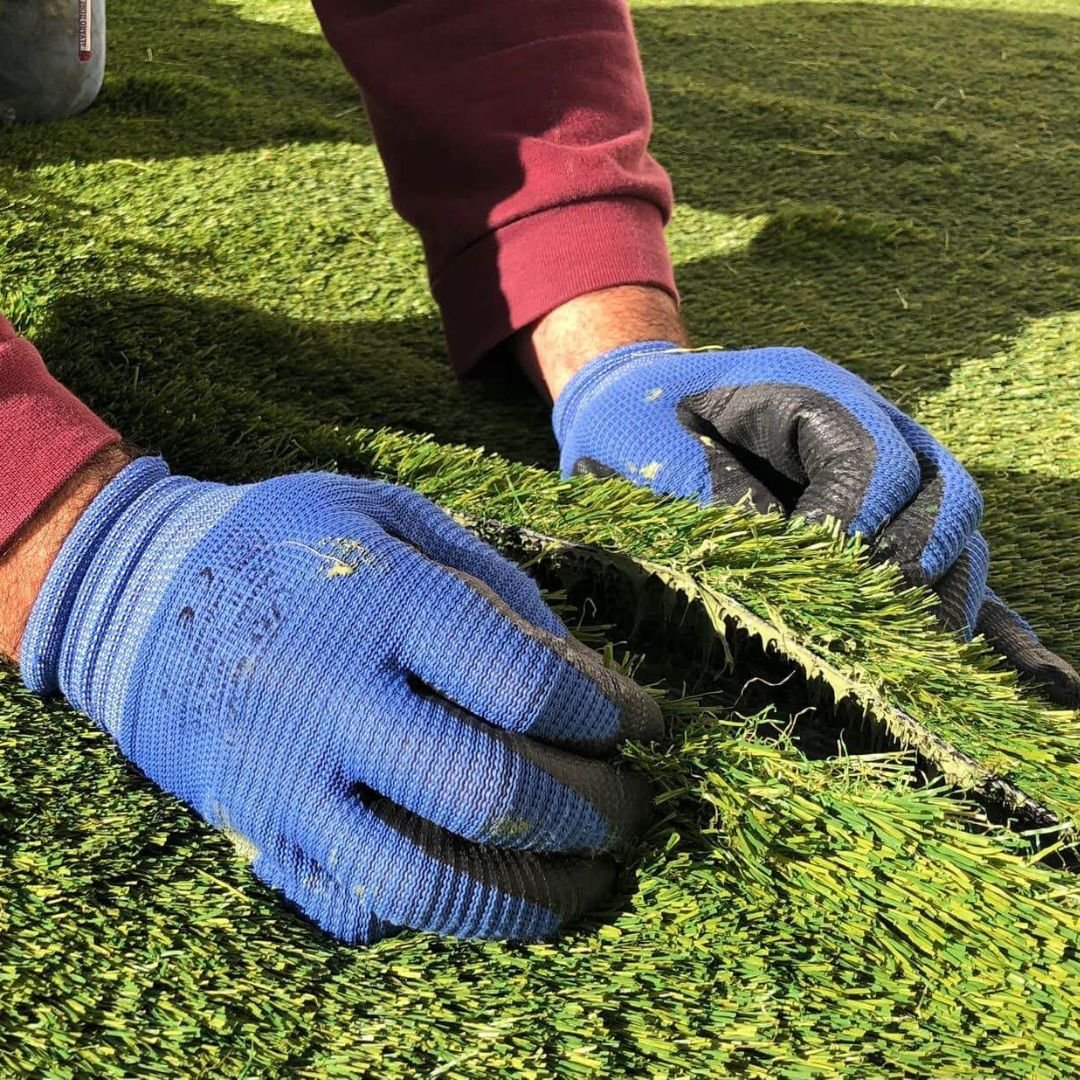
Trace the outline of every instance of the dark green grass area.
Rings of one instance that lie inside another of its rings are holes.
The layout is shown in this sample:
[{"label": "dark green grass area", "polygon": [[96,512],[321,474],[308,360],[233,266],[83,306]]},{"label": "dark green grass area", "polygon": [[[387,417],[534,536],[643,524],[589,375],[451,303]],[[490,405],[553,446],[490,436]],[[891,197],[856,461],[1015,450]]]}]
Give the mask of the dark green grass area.
[{"label": "dark green grass area", "polygon": [[[1074,1077],[1080,1070],[1080,893],[1076,883],[943,786],[913,787],[910,756],[837,755],[809,761],[788,737],[766,738],[758,711],[678,696],[699,666],[664,658],[672,747],[630,752],[662,791],[656,824],[609,908],[556,944],[475,945],[410,934],[365,950],[330,943],[254,879],[227,841],[137,775],[87,720],[21,692],[13,675],[0,673],[0,1076],[640,1075]],[[924,600],[829,535],[687,506],[659,506],[640,491],[558,481],[525,465],[555,463],[547,410],[511,372],[458,386],[449,374],[416,240],[394,215],[357,97],[302,0],[158,0],[110,7],[110,70],[100,102],[82,119],[0,132],[0,307],[37,341],[54,371],[135,440],[163,452],[177,470],[235,482],[317,465],[406,480],[470,519],[492,517],[629,554],[659,568],[671,588],[695,591],[718,622],[729,598],[830,666],[837,680],[903,709],[1072,818],[1080,805],[1078,718],[1020,696],[978,647],[964,647],[932,629]],[[635,16],[657,115],[654,149],[672,173],[680,203],[670,231],[688,318],[698,339],[732,346],[801,343],[848,364],[933,427],[983,484],[996,587],[1075,663],[1080,645],[1080,26],[1070,0],[917,4],[775,3],[635,4]],[[475,449],[448,450],[415,438],[418,432]]]}]

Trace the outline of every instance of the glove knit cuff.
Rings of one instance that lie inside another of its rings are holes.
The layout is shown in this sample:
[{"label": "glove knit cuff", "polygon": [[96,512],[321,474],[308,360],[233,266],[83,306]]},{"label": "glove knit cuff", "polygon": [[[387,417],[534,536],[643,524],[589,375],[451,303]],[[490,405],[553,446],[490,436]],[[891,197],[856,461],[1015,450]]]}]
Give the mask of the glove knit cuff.
[{"label": "glove knit cuff", "polygon": [[169,469],[161,458],[141,457],[130,463],[107,484],[81,515],[62,545],[48,573],[33,607],[25,629],[21,652],[20,672],[24,683],[30,690],[40,693],[51,693],[59,689],[58,680],[60,650],[68,620],[76,604],[77,595],[90,565],[104,538],[127,508],[148,488],[169,475]]},{"label": "glove knit cuff", "polygon": [[578,410],[585,399],[591,396],[616,372],[634,358],[643,355],[683,349],[677,343],[663,340],[650,340],[620,346],[588,362],[572,376],[555,402],[552,415],[552,421],[557,441],[562,448],[574,423]]}]

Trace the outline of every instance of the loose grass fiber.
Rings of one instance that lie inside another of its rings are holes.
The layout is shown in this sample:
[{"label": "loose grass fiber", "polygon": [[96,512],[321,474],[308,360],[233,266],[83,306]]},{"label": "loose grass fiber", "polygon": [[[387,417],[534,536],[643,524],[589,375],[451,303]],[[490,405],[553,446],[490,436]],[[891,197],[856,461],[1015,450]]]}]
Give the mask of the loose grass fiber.
[{"label": "loose grass fiber", "polygon": [[[726,657],[682,654],[625,612],[610,568],[624,559],[658,572],[664,598],[694,591],[711,624],[739,611],[843,693],[898,709],[1070,822],[1080,803],[1078,718],[1023,696],[979,645],[963,646],[932,628],[926,601],[830,533],[654,500],[628,486],[555,479],[547,414],[512,378],[457,387],[448,375],[414,237],[394,218],[354,91],[321,41],[303,0],[154,0],[110,8],[110,72],[100,104],[72,123],[0,132],[0,306],[37,340],[55,371],[136,441],[161,450],[177,469],[233,482],[311,466],[377,473],[419,488],[505,543],[523,528],[593,549],[584,567],[564,550],[536,560],[534,571],[574,600],[586,636],[660,683],[674,738],[667,749],[628,751],[661,790],[656,822],[612,905],[556,944],[483,946],[410,934],[363,950],[330,943],[253,879],[229,842],[136,775],[88,720],[20,691],[13,673],[0,675],[0,1076],[122,1077],[742,1075],[764,1077],[976,1076],[1071,1077],[1080,1073],[1080,878],[1054,867],[1056,834],[1034,839],[991,824],[974,795],[913,781],[917,764],[907,752],[804,754],[799,702],[737,634],[723,695],[710,695]],[[1074,661],[1080,654],[1080,316],[1079,119],[1080,23],[1069,0],[753,4],[718,2],[634,6],[657,115],[656,152],[671,169],[681,201],[671,233],[688,315],[699,337],[731,344],[805,343],[853,367],[932,427],[963,457],[985,490],[996,587]]]}]

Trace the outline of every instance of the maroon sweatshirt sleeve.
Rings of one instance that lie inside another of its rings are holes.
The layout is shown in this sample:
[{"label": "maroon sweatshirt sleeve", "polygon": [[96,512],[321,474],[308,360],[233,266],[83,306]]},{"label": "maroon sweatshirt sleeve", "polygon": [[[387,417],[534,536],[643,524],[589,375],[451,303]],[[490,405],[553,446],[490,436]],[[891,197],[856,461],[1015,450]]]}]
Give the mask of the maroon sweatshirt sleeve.
[{"label": "maroon sweatshirt sleeve", "polygon": [[37,350],[27,341],[16,336],[9,322],[0,314],[0,445],[3,455],[0,478],[0,552],[41,505],[100,450],[119,441],[121,437],[59,383],[47,371]]},{"label": "maroon sweatshirt sleeve", "polygon": [[654,285],[677,295],[662,229],[672,209],[668,176],[646,152],[652,118],[626,0],[313,0],[327,38],[361,88],[397,210],[421,233],[433,294],[440,308],[452,361],[462,373],[504,338],[565,302],[595,289],[624,284]]}]

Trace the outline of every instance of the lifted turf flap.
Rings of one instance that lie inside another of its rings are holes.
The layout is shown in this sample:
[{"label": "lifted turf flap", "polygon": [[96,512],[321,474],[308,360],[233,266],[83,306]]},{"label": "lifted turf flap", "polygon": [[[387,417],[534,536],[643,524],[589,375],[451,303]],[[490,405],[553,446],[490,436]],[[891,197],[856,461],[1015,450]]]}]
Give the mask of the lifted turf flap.
[{"label": "lifted turf flap", "polygon": [[1080,741],[1074,735],[1075,713],[1048,707],[1029,691],[1021,693],[1015,679],[981,641],[965,645],[934,625],[929,593],[904,587],[892,567],[870,565],[860,544],[825,529],[656,498],[624,482],[578,477],[567,480],[487,454],[382,432],[358,437],[377,472],[425,491],[510,557],[526,565],[545,587],[564,591],[587,620],[610,626],[610,636],[646,656],[646,672],[699,693],[711,692],[746,711],[751,701],[783,710],[796,743],[812,757],[903,749],[915,752],[913,769],[923,780],[938,779],[982,804],[989,818],[1029,834],[1036,843],[1070,847],[1080,798]]}]

